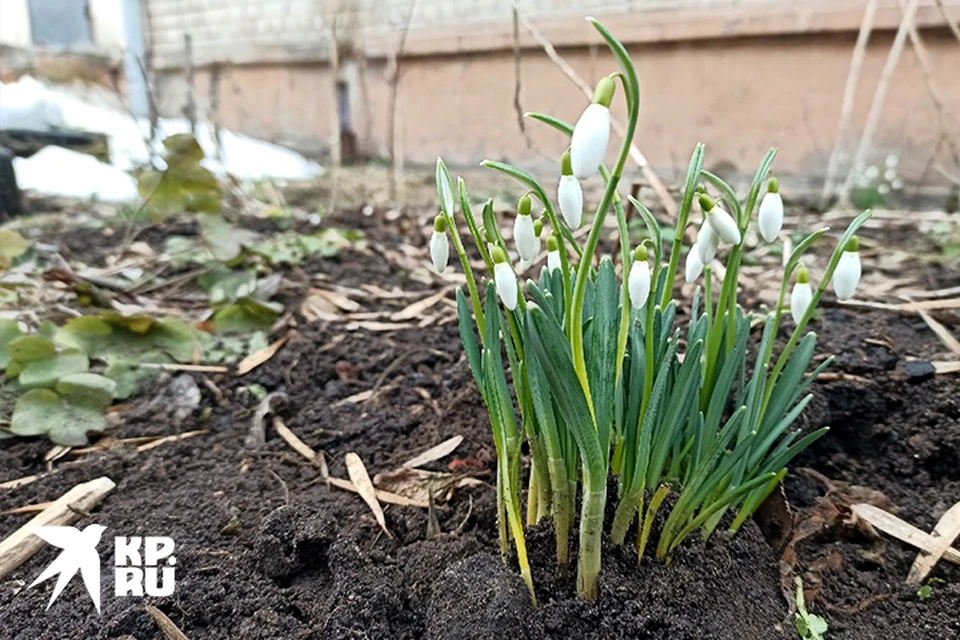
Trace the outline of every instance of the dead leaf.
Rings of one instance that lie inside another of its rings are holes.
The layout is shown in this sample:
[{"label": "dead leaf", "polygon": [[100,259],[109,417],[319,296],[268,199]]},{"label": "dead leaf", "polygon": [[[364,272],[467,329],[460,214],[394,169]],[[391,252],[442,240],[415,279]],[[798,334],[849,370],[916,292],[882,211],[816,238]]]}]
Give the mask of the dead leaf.
[{"label": "dead leaf", "polygon": [[402,467],[393,471],[377,474],[374,479],[374,483],[378,488],[419,501],[428,503],[432,496],[437,502],[448,502],[452,497],[456,489],[467,486],[476,486],[484,484],[479,480],[469,476],[444,472],[436,472],[406,467]]},{"label": "dead leaf", "polygon": [[402,466],[411,468],[420,467],[431,462],[438,460],[452,453],[463,441],[463,436],[457,435],[427,450],[404,463]]},{"label": "dead leaf", "polygon": [[[376,496],[380,502],[402,506],[410,506],[427,509],[429,505],[428,503],[415,500],[385,491],[377,489]],[[350,481],[338,478],[326,476],[326,482],[330,485],[359,494],[359,489]]]},{"label": "dead leaf", "polygon": [[236,374],[241,376],[246,374],[268,361],[272,358],[287,341],[287,337],[282,337],[271,344],[256,351],[245,357],[237,366]]},{"label": "dead leaf", "polygon": [[960,343],[945,326],[924,311],[919,311],[920,315],[929,327],[937,336],[944,345],[954,354],[960,355]]},{"label": "dead leaf", "polygon": [[906,581],[910,585],[920,585],[937,563],[945,554],[960,534],[960,501],[943,515],[929,537],[930,543],[917,557],[912,565]]},{"label": "dead leaf", "polygon": [[449,288],[445,288],[440,291],[423,299],[409,305],[402,310],[395,313],[390,316],[390,320],[398,322],[403,321],[410,320],[421,317],[423,313],[445,298],[448,292]]},{"label": "dead leaf", "polygon": [[30,475],[0,483],[0,489],[12,489],[27,485],[37,480],[41,476],[35,475]]},{"label": "dead leaf", "polygon": [[287,427],[279,416],[275,416],[273,420],[273,425],[274,429],[281,438],[298,453],[308,460],[312,463],[316,460],[317,454]]},{"label": "dead leaf", "polygon": [[343,317],[338,309],[326,299],[320,296],[307,296],[301,304],[300,312],[308,322],[314,322],[318,320],[322,320],[328,322],[336,322],[341,321]]},{"label": "dead leaf", "polygon": [[370,508],[377,522],[389,538],[393,537],[386,526],[384,514],[377,498],[375,488],[361,459],[356,453],[351,452],[346,454],[345,459],[348,475],[353,485],[357,488],[360,495]]},{"label": "dead leaf", "polygon": [[355,312],[360,310],[360,304],[340,294],[318,288],[313,287],[309,289],[310,296],[317,296],[324,299],[335,307],[346,312]]}]

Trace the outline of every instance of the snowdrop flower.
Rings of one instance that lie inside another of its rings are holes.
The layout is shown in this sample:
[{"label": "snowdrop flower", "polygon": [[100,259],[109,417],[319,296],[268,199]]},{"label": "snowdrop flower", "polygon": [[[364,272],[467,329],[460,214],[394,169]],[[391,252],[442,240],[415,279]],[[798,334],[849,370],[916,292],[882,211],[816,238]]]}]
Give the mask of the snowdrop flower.
[{"label": "snowdrop flower", "polygon": [[833,276],[832,282],[834,290],[838,299],[842,301],[852,298],[861,277],[861,264],[858,252],[859,240],[855,235],[850,240],[842,253]]},{"label": "snowdrop flower", "polygon": [[643,308],[647,302],[650,293],[651,285],[651,272],[650,267],[647,261],[648,257],[648,251],[642,244],[636,248],[634,255],[634,260],[629,271],[628,290],[631,304],[635,310],[639,310]]},{"label": "snowdrop flower", "polygon": [[886,157],[885,162],[885,166],[888,168],[895,168],[898,163],[898,156],[891,154]]},{"label": "snowdrop flower", "polygon": [[712,261],[716,254],[719,244],[719,238],[708,221],[704,221],[698,232],[695,248],[695,252],[697,253],[701,268]]},{"label": "snowdrop flower", "polygon": [[880,184],[877,188],[877,192],[882,195],[886,195],[890,192],[890,188],[888,184]]},{"label": "snowdrop flower", "polygon": [[521,258],[520,262],[517,269],[517,273],[522,273],[528,270],[536,261],[533,259],[528,260]]},{"label": "snowdrop flower", "polygon": [[558,241],[555,236],[552,235],[547,238],[547,247],[548,251],[547,262],[547,267],[550,272],[561,269],[562,267]]},{"label": "snowdrop flower", "polygon": [[790,306],[791,314],[795,323],[799,324],[805,315],[812,301],[813,294],[809,280],[809,273],[808,269],[804,267],[800,267],[797,272],[796,282],[791,294],[791,301]]},{"label": "snowdrop flower", "polygon": [[693,246],[687,255],[685,266],[685,280],[688,284],[694,282],[700,275],[703,272],[704,266],[700,259],[697,246]]},{"label": "snowdrop flower", "polygon": [[494,263],[494,281],[500,298],[506,308],[511,311],[516,308],[518,301],[518,285],[516,276],[508,261],[506,255],[501,248],[495,247],[492,252],[492,256]]},{"label": "snowdrop flower", "polygon": [[864,174],[867,179],[870,180],[876,179],[879,175],[879,171],[878,167],[874,166],[870,166],[865,170]]},{"label": "snowdrop flower", "polygon": [[768,190],[761,202],[759,210],[759,230],[764,240],[769,243],[776,239],[782,228],[784,208],[781,196],[779,192],[779,180],[775,177],[771,177],[768,183]]},{"label": "snowdrop flower", "polygon": [[884,179],[889,182],[894,181],[897,177],[897,173],[895,168],[888,168],[884,173]]},{"label": "snowdrop flower", "polygon": [[[738,246],[741,240],[741,234],[736,222],[722,207],[716,204],[714,200],[705,194],[700,194],[699,199],[700,205],[707,222],[721,241]],[[710,261],[704,260],[705,264]]]},{"label": "snowdrop flower", "polygon": [[897,178],[891,182],[891,188],[894,190],[901,190],[903,187],[903,181],[899,178]]},{"label": "snowdrop flower", "polygon": [[571,152],[568,148],[561,158],[561,176],[558,187],[558,199],[560,210],[567,225],[573,230],[578,229],[582,223],[583,201],[583,192],[578,179],[573,174],[571,159]]},{"label": "snowdrop flower", "polygon": [[446,221],[443,215],[437,215],[434,221],[434,229],[431,237],[429,246],[431,259],[434,267],[438,273],[443,273],[447,266],[449,257],[449,245],[446,230]]},{"label": "snowdrop flower", "polygon": [[539,240],[535,232],[535,227],[533,219],[530,213],[531,205],[529,196],[525,195],[519,199],[517,214],[514,226],[514,240],[516,244],[517,250],[522,260],[532,262],[536,256],[539,250]]},{"label": "snowdrop flower", "polygon": [[575,125],[571,140],[571,163],[574,176],[580,179],[588,178],[598,174],[600,166],[604,160],[609,140],[611,117],[609,108],[617,85],[612,77],[604,77],[596,86],[593,101],[585,110]]}]

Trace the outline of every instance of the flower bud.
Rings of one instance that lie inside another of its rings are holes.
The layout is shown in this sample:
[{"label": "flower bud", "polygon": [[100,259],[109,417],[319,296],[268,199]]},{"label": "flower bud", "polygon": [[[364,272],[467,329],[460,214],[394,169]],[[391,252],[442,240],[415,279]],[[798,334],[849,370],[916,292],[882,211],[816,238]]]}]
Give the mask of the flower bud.
[{"label": "flower bud", "polygon": [[700,206],[704,213],[705,218],[719,239],[729,244],[738,245],[741,240],[741,234],[736,222],[733,219],[722,207],[716,204],[712,198],[705,194],[700,194],[699,198]]},{"label": "flower bud", "polygon": [[507,309],[512,311],[516,308],[518,301],[518,286],[517,279],[502,249],[495,247],[492,253],[492,257],[494,261],[494,280],[497,290],[502,302]]},{"label": "flower bud", "polygon": [[574,175],[581,180],[598,174],[600,165],[603,164],[609,140],[611,118],[609,108],[616,86],[614,79],[606,76],[598,83],[595,91],[593,103],[586,108],[576,124],[571,139],[571,162]]},{"label": "flower bud", "polygon": [[562,268],[560,253],[559,248],[559,244],[556,237],[551,235],[547,239],[547,247],[548,251],[547,262],[547,268],[551,272]]},{"label": "flower bud", "polygon": [[833,276],[832,283],[838,300],[844,301],[852,297],[861,277],[861,263],[858,252],[859,240],[855,235],[850,240],[842,253]]},{"label": "flower bud", "polygon": [[766,242],[773,242],[779,234],[782,228],[784,210],[781,196],[779,192],[779,183],[777,177],[771,177],[768,183],[768,190],[761,202],[759,210],[759,228],[761,235]]},{"label": "flower bud", "polygon": [[791,303],[790,308],[793,319],[796,324],[799,324],[807,312],[813,298],[813,294],[809,280],[809,271],[804,267],[800,267],[797,272],[797,278],[791,294]]},{"label": "flower bud", "polygon": [[514,226],[514,240],[516,244],[517,250],[521,258],[526,261],[532,261],[536,256],[539,251],[539,239],[535,231],[535,227],[534,222],[530,213],[530,200],[528,196],[523,196],[520,200]]},{"label": "flower bud", "polygon": [[583,202],[583,192],[579,181],[573,174],[571,162],[570,149],[563,154],[561,161],[561,176],[558,187],[558,201],[560,210],[567,225],[574,230],[579,228],[582,222]]},{"label": "flower bud", "polygon": [[688,253],[685,265],[685,280],[688,284],[694,282],[700,275],[703,272],[704,266],[700,259],[699,254],[698,247],[694,245]]},{"label": "flower bud", "polygon": [[718,249],[719,243],[719,238],[711,225],[705,221],[701,226],[697,236],[695,248],[701,267],[701,268],[713,260]]},{"label": "flower bud", "polygon": [[646,248],[642,245],[636,248],[634,255],[634,260],[629,271],[628,290],[631,304],[633,308],[638,310],[644,307],[649,297],[651,285],[651,272],[650,267],[647,261],[648,256]]},{"label": "flower bud", "polygon": [[434,227],[429,246],[431,258],[434,267],[438,273],[443,273],[447,266],[449,258],[449,245],[446,230],[446,219],[441,215],[437,215],[434,222]]}]

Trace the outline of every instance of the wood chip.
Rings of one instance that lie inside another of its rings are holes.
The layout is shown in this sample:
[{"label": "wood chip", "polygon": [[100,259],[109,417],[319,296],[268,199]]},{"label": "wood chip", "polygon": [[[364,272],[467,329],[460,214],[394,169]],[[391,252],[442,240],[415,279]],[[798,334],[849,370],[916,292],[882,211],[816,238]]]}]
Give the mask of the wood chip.
[{"label": "wood chip", "polygon": [[373,513],[376,520],[388,537],[393,537],[386,526],[384,514],[376,496],[376,490],[362,461],[356,453],[350,452],[345,455],[345,461],[349,478]]},{"label": "wood chip", "polygon": [[278,435],[293,449],[302,456],[312,463],[316,461],[317,455],[315,451],[307,445],[288,428],[280,417],[275,416],[273,420],[273,426]]},{"label": "wood chip", "polygon": [[910,585],[920,585],[939,561],[951,547],[960,534],[960,501],[944,514],[929,537],[930,543],[917,557],[912,565],[906,581]]},{"label": "wood chip", "polygon": [[338,308],[346,312],[356,312],[361,308],[360,304],[340,294],[318,288],[313,287],[309,289],[309,294],[318,296],[324,299]]},{"label": "wood chip", "polygon": [[938,361],[936,362],[931,362],[935,370],[936,374],[947,374],[960,372],[960,361],[947,362],[943,361]]},{"label": "wood chip", "polygon": [[[376,489],[376,496],[380,502],[402,506],[411,506],[425,509],[429,507],[428,502],[415,500],[396,494],[387,491]],[[359,494],[359,490],[352,482],[340,478],[328,477],[327,481],[330,485]]]},{"label": "wood chip", "polygon": [[166,640],[189,640],[187,636],[161,611],[152,605],[145,605],[145,609],[154,621]]},{"label": "wood chip", "polygon": [[390,320],[400,322],[419,318],[429,309],[445,298],[448,294],[449,288],[444,288],[436,293],[411,304],[402,310],[395,313],[390,316]]},{"label": "wood chip", "polygon": [[5,578],[18,567],[25,562],[44,546],[44,541],[32,532],[32,528],[46,526],[68,526],[73,524],[102,501],[109,492],[115,487],[115,483],[107,477],[102,477],[74,486],[40,513],[0,542],[0,580]]},{"label": "wood chip", "polygon": [[346,330],[351,331],[364,330],[376,332],[382,332],[395,331],[405,329],[415,328],[418,326],[413,323],[392,323],[369,321],[361,321],[359,322],[351,322],[346,325]]},{"label": "wood chip", "polygon": [[193,437],[210,433],[210,430],[196,430],[180,434],[162,437],[137,447],[137,451],[142,453],[167,443],[188,439]]},{"label": "wood chip", "polygon": [[419,467],[442,458],[453,452],[463,441],[463,436],[457,435],[429,449],[409,460],[401,466],[411,468]]},{"label": "wood chip", "polygon": [[929,327],[937,336],[946,347],[954,354],[960,355],[960,343],[945,326],[924,311],[919,311],[920,315]]},{"label": "wood chip", "polygon": [[[924,551],[931,547],[935,541],[930,535],[889,513],[879,508],[869,504],[856,504],[851,506],[851,510],[858,516],[876,528],[908,544]],[[960,564],[960,551],[948,547],[942,554],[943,559],[955,564]]]},{"label": "wood chip", "polygon": [[0,483],[0,489],[12,489],[31,484],[41,476],[37,475],[31,475]]},{"label": "wood chip", "polygon": [[52,505],[54,503],[48,502],[45,503],[33,504],[0,511],[0,516],[7,515],[13,515],[27,513],[35,513],[40,512]]},{"label": "wood chip", "polygon": [[236,374],[241,376],[246,374],[268,361],[272,358],[287,341],[287,337],[282,337],[271,344],[256,351],[245,357],[237,366]]}]

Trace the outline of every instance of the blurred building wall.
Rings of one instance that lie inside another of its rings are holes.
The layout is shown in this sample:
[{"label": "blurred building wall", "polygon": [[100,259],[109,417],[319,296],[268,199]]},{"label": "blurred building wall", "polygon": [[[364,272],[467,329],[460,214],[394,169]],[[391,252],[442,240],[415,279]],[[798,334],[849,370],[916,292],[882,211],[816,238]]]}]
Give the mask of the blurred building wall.
[{"label": "blurred building wall", "polygon": [[[336,81],[347,94],[358,149],[368,156],[387,156],[390,84],[404,27],[410,14],[397,96],[396,149],[408,162],[431,163],[439,154],[454,164],[473,164],[488,157],[543,167],[554,165],[565,141],[533,122],[521,133],[514,105],[516,43],[520,48],[520,100],[523,110],[543,111],[573,121],[586,103],[579,91],[549,59],[521,25],[516,42],[510,0],[419,0],[410,15],[411,0],[146,0],[160,111],[175,115],[185,103],[183,35],[192,34],[197,72],[195,86],[203,110],[216,103],[219,124],[309,150],[325,150],[338,131]],[[769,146],[780,146],[779,171],[821,179],[835,137],[844,83],[866,0],[633,0],[525,0],[518,4],[580,75],[590,83],[614,69],[614,62],[582,15],[597,15],[627,44],[637,65],[643,88],[643,108],[637,143],[668,181],[681,171],[695,142],[705,141],[712,164],[749,173]],[[938,116],[916,55],[909,43],[894,76],[870,161],[881,161],[889,153],[902,156],[901,175],[937,178],[930,167],[947,158]],[[923,0],[917,19],[945,102],[947,127],[960,138],[960,44],[949,32],[933,0]],[[852,153],[900,17],[898,0],[882,0],[862,71],[848,149]],[[336,79],[330,64],[335,52],[339,65]],[[960,1],[945,1],[960,17]]]}]

